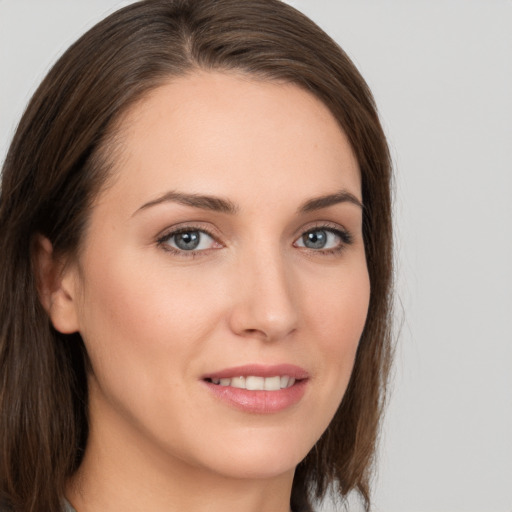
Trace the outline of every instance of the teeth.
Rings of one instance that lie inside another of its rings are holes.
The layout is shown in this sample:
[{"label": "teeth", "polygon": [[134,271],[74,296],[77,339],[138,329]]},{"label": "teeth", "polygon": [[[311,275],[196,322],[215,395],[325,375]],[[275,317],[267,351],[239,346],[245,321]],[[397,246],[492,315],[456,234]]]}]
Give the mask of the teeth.
[{"label": "teeth", "polygon": [[296,379],[286,376],[263,377],[257,376],[249,376],[245,377],[241,376],[230,379],[231,378],[220,378],[222,379],[212,378],[211,383],[223,386],[230,386],[235,388],[259,391],[260,390],[275,391],[288,388],[294,385]]},{"label": "teeth", "polygon": [[246,378],[242,376],[238,377],[236,377],[232,379],[231,380],[231,387],[243,389],[246,389]]},{"label": "teeth", "polygon": [[262,377],[250,376],[245,379],[245,384],[246,389],[251,390],[264,390],[265,378]]},{"label": "teeth", "polygon": [[264,389],[269,391],[273,391],[281,389],[281,385],[280,384],[281,378],[277,376],[276,377],[272,377],[263,379],[264,381],[263,386],[264,384]]}]

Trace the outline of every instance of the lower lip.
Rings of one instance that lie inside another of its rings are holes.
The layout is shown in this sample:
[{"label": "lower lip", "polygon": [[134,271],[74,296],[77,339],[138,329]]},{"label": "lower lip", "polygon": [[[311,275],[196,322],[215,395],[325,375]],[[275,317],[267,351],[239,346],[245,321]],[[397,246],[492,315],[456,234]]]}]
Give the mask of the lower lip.
[{"label": "lower lip", "polygon": [[279,412],[285,410],[299,402],[304,395],[307,383],[307,379],[296,381],[291,387],[273,391],[254,391],[226,386],[217,385],[207,381],[203,381],[210,391],[218,398],[229,405],[245,412],[257,414],[270,414]]}]

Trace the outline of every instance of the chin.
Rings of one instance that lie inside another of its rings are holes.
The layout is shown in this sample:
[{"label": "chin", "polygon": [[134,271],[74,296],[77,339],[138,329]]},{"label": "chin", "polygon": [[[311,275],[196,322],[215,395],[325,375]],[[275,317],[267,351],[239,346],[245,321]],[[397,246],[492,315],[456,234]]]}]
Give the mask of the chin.
[{"label": "chin", "polygon": [[[286,474],[293,473],[296,467],[312,448],[316,441],[318,436],[311,434],[306,437],[304,431],[296,430],[292,428],[282,428],[280,432],[260,432],[255,428],[253,432],[246,432],[242,435],[231,436],[223,442],[217,438],[216,449],[203,452],[203,456],[207,456],[209,460],[204,462],[215,472],[231,478],[260,479],[274,478]],[[300,436],[294,435],[300,432]]]},{"label": "chin", "polygon": [[240,457],[236,455],[227,457],[221,464],[211,468],[216,473],[228,478],[244,479],[249,480],[258,480],[273,479],[283,475],[293,473],[300,460],[295,457],[291,457],[286,454],[275,454],[271,457],[265,450],[261,450],[261,453],[257,455],[252,454]]}]

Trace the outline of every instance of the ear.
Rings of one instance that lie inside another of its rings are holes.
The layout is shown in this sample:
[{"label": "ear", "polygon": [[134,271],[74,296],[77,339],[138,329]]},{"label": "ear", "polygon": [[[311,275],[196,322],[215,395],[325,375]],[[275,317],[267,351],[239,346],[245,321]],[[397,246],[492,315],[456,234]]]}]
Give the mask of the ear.
[{"label": "ear", "polygon": [[77,271],[74,265],[65,265],[61,259],[55,257],[52,244],[47,238],[41,235],[37,235],[34,240],[32,251],[33,263],[40,302],[48,314],[55,329],[64,334],[70,334],[79,331],[77,303]]}]

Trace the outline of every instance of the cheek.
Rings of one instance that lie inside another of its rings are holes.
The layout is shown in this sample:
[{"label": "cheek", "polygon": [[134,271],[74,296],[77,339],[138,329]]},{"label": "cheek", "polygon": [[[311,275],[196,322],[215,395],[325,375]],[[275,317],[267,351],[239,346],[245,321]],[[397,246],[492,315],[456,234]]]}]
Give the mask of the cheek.
[{"label": "cheek", "polygon": [[334,276],[328,281],[324,281],[325,287],[314,294],[309,293],[307,307],[309,324],[314,326],[318,342],[316,348],[322,355],[319,359],[318,374],[322,375],[325,385],[332,392],[327,392],[323,395],[327,401],[331,401],[331,407],[337,408],[343,396],[351,374],[359,341],[365,325],[368,309],[370,294],[370,285],[366,265],[353,266],[350,272],[344,272],[342,276]]},{"label": "cheek", "polygon": [[[147,263],[147,257],[135,251],[114,253],[112,249],[100,252],[116,255],[115,259],[104,258],[101,266],[89,265],[87,269],[87,283],[84,290],[80,314],[83,337],[94,369],[99,379],[101,373],[132,381],[134,374],[139,379],[149,381],[160,375],[164,383],[171,373],[185,372],[189,367],[182,364],[184,360],[192,361],[201,354],[213,330],[218,323],[220,305],[218,287],[212,279],[202,278],[200,272],[191,273],[173,269],[165,260],[165,255],[156,258]],[[103,260],[91,254],[90,262]]]},{"label": "cheek", "polygon": [[334,274],[328,279],[323,279],[323,286],[317,289],[314,293],[310,292],[304,295],[308,297],[307,310],[310,317],[309,322],[315,325],[323,334],[322,338],[326,339],[333,350],[343,350],[344,346],[357,344],[365,324],[369,304],[370,290],[369,278],[366,265],[361,264],[351,268],[349,272],[341,270],[338,275]]},{"label": "cheek", "polygon": [[181,432],[175,420],[175,412],[184,408],[183,400],[187,393],[186,384],[190,383],[217,319],[216,314],[208,304],[215,304],[214,292],[187,279],[183,272],[172,272],[164,266],[142,264],[137,257],[129,254],[125,256],[118,253],[116,260],[108,261],[100,267],[89,266],[80,317],[83,328],[81,332],[92,365],[91,404],[109,404],[109,409],[129,418],[130,424],[136,424],[153,432],[160,432],[164,425],[173,425],[172,432]]}]

